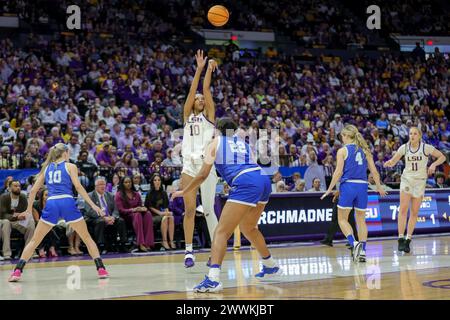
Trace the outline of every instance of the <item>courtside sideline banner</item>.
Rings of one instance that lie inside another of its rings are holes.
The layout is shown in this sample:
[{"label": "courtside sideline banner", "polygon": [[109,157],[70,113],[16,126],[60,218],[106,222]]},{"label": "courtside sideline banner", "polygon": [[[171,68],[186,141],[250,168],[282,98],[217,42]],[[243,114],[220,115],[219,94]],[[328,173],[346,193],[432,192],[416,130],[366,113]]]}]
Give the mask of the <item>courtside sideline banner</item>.
[{"label": "courtside sideline banner", "polygon": [[[286,193],[272,194],[270,200],[260,218],[258,226],[268,241],[280,241],[318,239],[323,237],[331,223],[333,210],[332,195],[321,201],[322,192],[307,192],[303,193]],[[366,213],[366,219],[370,236],[387,235],[397,235],[397,220],[399,208],[399,191],[389,191],[389,195],[383,198],[379,197],[377,193],[370,191],[368,206]],[[450,232],[450,189],[432,189],[427,191],[423,200],[416,227],[417,233],[426,232]]]}]

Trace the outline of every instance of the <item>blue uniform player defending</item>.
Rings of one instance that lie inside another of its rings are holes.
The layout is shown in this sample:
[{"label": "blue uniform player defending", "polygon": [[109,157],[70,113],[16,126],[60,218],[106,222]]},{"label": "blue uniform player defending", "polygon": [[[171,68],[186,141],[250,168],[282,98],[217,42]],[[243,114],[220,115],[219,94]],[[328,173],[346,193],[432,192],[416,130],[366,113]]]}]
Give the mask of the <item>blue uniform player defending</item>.
[{"label": "blue uniform player defending", "polygon": [[[328,189],[321,199],[330,194],[337,183],[340,179],[340,194],[338,204],[338,220],[340,228],[349,241],[352,251],[352,257],[355,262],[366,262],[366,243],[368,234],[365,216],[368,200],[368,185],[367,168],[372,173],[378,190],[381,196],[387,195],[380,183],[380,176],[376,168],[367,143],[354,125],[347,125],[341,132],[342,139],[345,146],[339,149],[337,153],[337,165]],[[348,221],[348,216],[353,207],[355,210],[359,242],[355,241],[352,228]]]},{"label": "blue uniform player defending", "polygon": [[45,207],[32,239],[25,248],[19,261],[9,279],[10,282],[16,282],[20,280],[25,265],[32,255],[36,248],[47,234],[57,223],[59,219],[63,219],[78,233],[88,249],[89,253],[94,260],[96,265],[99,278],[106,278],[109,276],[104,266],[97,247],[95,243],[88,232],[87,227],[82,215],[78,209],[72,191],[72,186],[75,186],[76,190],[91,207],[96,211],[99,216],[104,216],[104,211],[94,204],[78,180],[78,170],[76,166],[68,162],[69,158],[69,151],[67,145],[59,143],[50,149],[49,155],[44,163],[35,183],[32,188],[29,197],[27,210],[19,215],[24,216],[32,214],[32,207],[37,193],[45,183],[48,189],[48,199]]},{"label": "blue uniform player defending", "polygon": [[249,145],[235,135],[231,136],[226,134],[236,130],[238,126],[229,118],[223,118],[218,120],[216,137],[208,146],[206,152],[206,158],[199,173],[182,191],[176,191],[171,198],[179,197],[198,187],[208,176],[213,164],[218,172],[231,188],[230,194],[221,214],[214,236],[211,252],[211,260],[209,273],[201,283],[194,288],[194,292],[218,292],[223,288],[220,279],[220,268],[226,252],[227,242],[238,225],[241,231],[256,249],[263,259],[263,270],[255,276],[258,280],[264,280],[281,274],[282,272],[272,257],[266,245],[264,237],[258,229],[257,224],[271,193],[271,183],[269,177],[263,174],[261,169],[251,157]]}]

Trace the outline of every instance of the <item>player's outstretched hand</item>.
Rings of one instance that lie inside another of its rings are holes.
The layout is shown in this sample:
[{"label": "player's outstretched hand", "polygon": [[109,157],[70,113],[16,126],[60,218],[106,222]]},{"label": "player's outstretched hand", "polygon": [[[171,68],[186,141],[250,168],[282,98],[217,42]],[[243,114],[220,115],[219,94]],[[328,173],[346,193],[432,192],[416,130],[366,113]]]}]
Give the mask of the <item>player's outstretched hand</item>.
[{"label": "player's outstretched hand", "polygon": [[393,165],[392,160],[390,160],[386,162],[383,164],[384,169],[385,168],[389,168],[393,167]]},{"label": "player's outstretched hand", "polygon": [[327,190],[322,196],[320,199],[322,200],[330,194],[332,192],[329,190]]},{"label": "player's outstretched hand", "polygon": [[179,190],[181,191],[177,191],[173,193],[172,192],[171,199],[172,200],[173,200],[178,197],[182,197],[183,195],[183,191]]},{"label": "player's outstretched hand", "polygon": [[215,71],[218,66],[217,62],[215,60],[211,59],[208,62],[208,69],[211,69],[213,73],[214,71],[215,73]]},{"label": "player's outstretched hand", "polygon": [[205,66],[208,58],[204,56],[203,50],[197,50],[197,52],[195,56],[197,64],[198,67],[203,69]]},{"label": "player's outstretched hand", "polygon": [[377,191],[380,195],[382,197],[386,196],[388,194],[386,190],[382,187],[380,188],[378,188]]},{"label": "player's outstretched hand", "polygon": [[101,208],[97,206],[96,206],[93,208],[96,213],[101,217],[103,217],[105,214],[104,210]]}]

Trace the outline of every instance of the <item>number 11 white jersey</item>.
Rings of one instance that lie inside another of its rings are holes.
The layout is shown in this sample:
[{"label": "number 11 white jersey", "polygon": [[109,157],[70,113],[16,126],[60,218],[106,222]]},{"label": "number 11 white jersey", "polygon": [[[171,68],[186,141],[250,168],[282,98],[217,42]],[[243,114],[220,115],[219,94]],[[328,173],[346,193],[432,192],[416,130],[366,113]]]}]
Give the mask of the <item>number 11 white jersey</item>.
[{"label": "number 11 white jersey", "polygon": [[429,156],[434,152],[435,148],[431,145],[420,142],[418,149],[414,151],[409,143],[402,145],[398,150],[405,158],[405,167],[402,174],[402,178],[411,179],[427,179],[428,176],[427,171],[427,167]]},{"label": "number 11 white jersey", "polygon": [[203,162],[203,158],[206,147],[212,140],[214,136],[215,131],[215,127],[213,123],[209,121],[207,117],[202,113],[196,115],[191,113],[185,124],[184,129],[182,146],[182,150],[183,164],[187,161]]}]

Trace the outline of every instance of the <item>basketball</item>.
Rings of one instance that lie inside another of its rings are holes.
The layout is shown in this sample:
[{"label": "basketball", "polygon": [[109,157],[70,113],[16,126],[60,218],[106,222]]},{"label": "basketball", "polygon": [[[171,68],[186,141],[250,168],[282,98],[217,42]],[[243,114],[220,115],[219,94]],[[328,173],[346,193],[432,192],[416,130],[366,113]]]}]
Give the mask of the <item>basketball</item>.
[{"label": "basketball", "polygon": [[215,5],[209,9],[208,14],[207,16],[209,21],[212,25],[216,27],[220,27],[224,25],[228,22],[229,18],[229,13],[227,9],[223,6],[219,5]]}]

